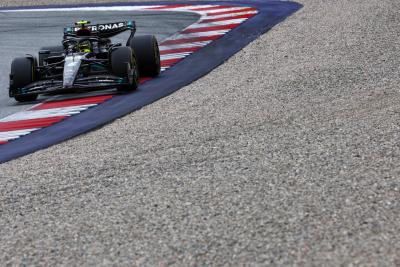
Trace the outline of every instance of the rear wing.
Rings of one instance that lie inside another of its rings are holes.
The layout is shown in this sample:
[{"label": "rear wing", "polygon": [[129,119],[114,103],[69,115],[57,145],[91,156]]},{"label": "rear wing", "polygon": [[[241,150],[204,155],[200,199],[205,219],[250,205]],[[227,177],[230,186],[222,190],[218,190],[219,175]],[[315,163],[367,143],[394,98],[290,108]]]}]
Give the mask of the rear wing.
[{"label": "rear wing", "polygon": [[[89,25],[84,26],[89,29],[91,32],[91,36],[96,36],[100,38],[107,38],[111,37],[128,30],[132,30],[131,31],[133,35],[136,31],[136,25],[134,21],[126,21],[122,22],[116,22],[103,24]],[[64,37],[76,37],[76,32],[82,27],[76,26],[72,26],[74,27],[70,27],[64,28]]]}]

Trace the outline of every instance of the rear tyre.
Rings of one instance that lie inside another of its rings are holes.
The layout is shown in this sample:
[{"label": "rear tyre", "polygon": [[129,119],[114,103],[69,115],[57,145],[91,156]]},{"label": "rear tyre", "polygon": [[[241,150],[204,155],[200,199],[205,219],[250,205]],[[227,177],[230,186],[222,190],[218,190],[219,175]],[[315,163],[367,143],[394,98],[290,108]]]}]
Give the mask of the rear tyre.
[{"label": "rear tyre", "polygon": [[[37,62],[35,58],[20,57],[13,60],[11,66],[10,85],[10,89],[14,92],[18,89],[26,86],[35,81],[36,75]],[[28,102],[36,100],[39,94],[33,94],[31,95],[22,95],[14,96],[15,100],[19,102]]]},{"label": "rear tyre", "polygon": [[138,88],[139,82],[139,76],[138,69],[135,56],[131,48],[129,47],[119,47],[114,49],[111,53],[110,57],[112,73],[119,77],[126,78],[128,79],[128,84],[117,86],[118,91],[132,91]]},{"label": "rear tyre", "polygon": [[50,53],[43,54],[39,52],[39,66],[43,66],[44,64],[44,60],[49,57],[52,56],[59,56],[63,54],[64,52],[64,47],[62,46],[45,46],[47,47],[43,47],[38,51],[49,51]]},{"label": "rear tyre", "polygon": [[133,49],[136,56],[139,70],[140,77],[154,77],[159,75],[161,68],[159,46],[156,37],[152,35],[146,35],[134,37],[128,41],[127,45]]}]

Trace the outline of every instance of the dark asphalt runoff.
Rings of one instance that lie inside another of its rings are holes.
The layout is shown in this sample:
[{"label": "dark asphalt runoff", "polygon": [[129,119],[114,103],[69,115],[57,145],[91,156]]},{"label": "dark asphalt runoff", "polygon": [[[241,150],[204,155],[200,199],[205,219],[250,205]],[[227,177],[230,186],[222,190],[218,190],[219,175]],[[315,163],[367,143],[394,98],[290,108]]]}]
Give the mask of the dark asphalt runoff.
[{"label": "dark asphalt runoff", "polygon": [[[103,23],[128,20],[135,20],[137,24],[137,35],[152,34],[156,35],[157,39],[160,41],[173,34],[183,28],[195,22],[198,18],[197,14],[177,12],[165,12],[107,11],[87,11],[67,12],[67,17],[64,12],[52,11],[50,12],[20,12],[4,13],[0,12],[0,89],[0,119],[6,116],[28,108],[37,102],[26,104],[19,104],[15,100],[8,97],[8,77],[12,60],[17,57],[27,54],[37,55],[39,49],[44,46],[55,45],[59,45],[62,39],[63,28],[72,24],[76,21],[84,19],[96,23]],[[113,42],[120,42],[124,44],[129,36],[128,31],[113,38]],[[42,96],[38,101],[42,101],[44,97]]]}]

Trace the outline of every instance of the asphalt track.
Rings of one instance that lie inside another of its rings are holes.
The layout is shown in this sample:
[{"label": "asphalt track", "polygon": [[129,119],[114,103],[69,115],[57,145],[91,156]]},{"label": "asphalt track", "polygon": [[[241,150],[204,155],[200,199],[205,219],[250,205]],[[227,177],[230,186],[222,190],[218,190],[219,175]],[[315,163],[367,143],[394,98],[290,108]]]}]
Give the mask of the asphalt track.
[{"label": "asphalt track", "polygon": [[[303,9],[247,47],[225,64],[200,80],[164,99],[92,133],[0,166],[0,239],[0,258],[3,265],[77,265],[203,266],[209,265],[300,266],[400,266],[400,204],[400,142],[399,45],[400,3],[396,0],[333,0],[298,0],[305,5]],[[28,4],[46,3],[39,1],[23,1]]]},{"label": "asphalt track", "polygon": [[[55,45],[59,45],[61,41],[63,28],[75,21],[86,19],[96,23],[130,20],[134,19],[137,23],[137,35],[152,34],[156,35],[157,39],[160,41],[193,23],[198,19],[198,15],[192,13],[172,12],[160,12],[114,11],[110,12],[94,11],[82,11],[67,13],[69,16],[61,16],[62,12],[22,12],[0,13],[0,59],[0,98],[0,119],[21,110],[25,110],[34,104],[43,101],[44,97],[39,98],[35,103],[23,104],[19,104],[15,100],[8,97],[8,75],[10,71],[10,65],[13,58],[27,54],[37,55],[39,49],[44,46]],[[128,33],[123,33],[111,39],[115,42],[126,43]]]}]

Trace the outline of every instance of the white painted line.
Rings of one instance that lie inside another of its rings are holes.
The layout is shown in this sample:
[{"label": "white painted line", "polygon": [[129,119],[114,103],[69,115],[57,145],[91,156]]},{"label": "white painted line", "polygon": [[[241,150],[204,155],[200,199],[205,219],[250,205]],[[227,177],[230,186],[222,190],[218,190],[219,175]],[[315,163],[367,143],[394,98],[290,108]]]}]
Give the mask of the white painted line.
[{"label": "white painted line", "polygon": [[[110,7],[112,6],[90,7],[82,7],[60,8],[43,8],[33,9],[35,8],[29,9],[23,9],[11,10],[13,9],[5,10],[0,10],[0,13],[24,12],[62,12],[83,11],[143,11],[141,10],[151,11],[146,9],[149,7],[162,7],[158,5],[159,6],[116,6]],[[153,10],[156,11],[158,10]]]},{"label": "white painted line", "polygon": [[188,52],[186,53],[179,53],[169,54],[161,55],[160,57],[162,62],[162,60],[176,59],[180,58],[184,58],[192,53]]},{"label": "white painted line", "polygon": [[194,6],[190,6],[186,7],[186,9],[196,12],[198,12],[193,9],[209,8],[212,8],[220,6],[218,5],[192,5]]},{"label": "white painted line", "polygon": [[202,17],[202,20],[211,19],[220,19],[225,18],[229,19],[231,17],[243,15],[256,14],[259,12],[255,10],[254,11],[250,11],[244,12],[234,13],[218,15],[206,15]]},{"label": "white painted line", "polygon": [[183,33],[176,36],[176,39],[180,39],[196,37],[211,36],[218,36],[223,35],[230,31],[231,30],[219,30],[217,31],[200,32],[192,33]]},{"label": "white painted line", "polygon": [[43,118],[47,118],[61,116],[69,116],[71,115],[80,113],[82,111],[87,109],[92,106],[96,106],[98,104],[86,104],[88,105],[84,105],[67,107],[48,109],[40,110],[29,110],[16,113],[0,120],[0,122],[9,122],[14,121],[34,119]]},{"label": "white painted line", "polygon": [[176,49],[184,48],[197,47],[201,47],[205,46],[211,42],[212,41],[204,41],[200,42],[197,42],[181,44],[171,45],[159,45],[160,51]]},{"label": "white painted line", "polygon": [[242,19],[238,19],[219,21],[207,23],[194,24],[186,28],[185,30],[188,29],[193,29],[210,27],[223,25],[240,24],[248,19],[246,18],[240,18]]},{"label": "white painted line", "polygon": [[31,128],[33,129],[18,130],[14,131],[0,132],[0,141],[4,141],[5,142],[14,139],[18,138],[21,136],[29,134],[34,131],[39,129],[41,128]]},{"label": "white painted line", "polygon": [[250,7],[235,7],[227,8],[223,8],[223,6],[222,5],[221,9],[212,10],[208,11],[204,11],[204,13],[206,13],[210,15],[215,14],[217,14],[221,12],[225,12],[232,11],[232,13],[237,13],[241,11],[242,10],[246,10]]}]

